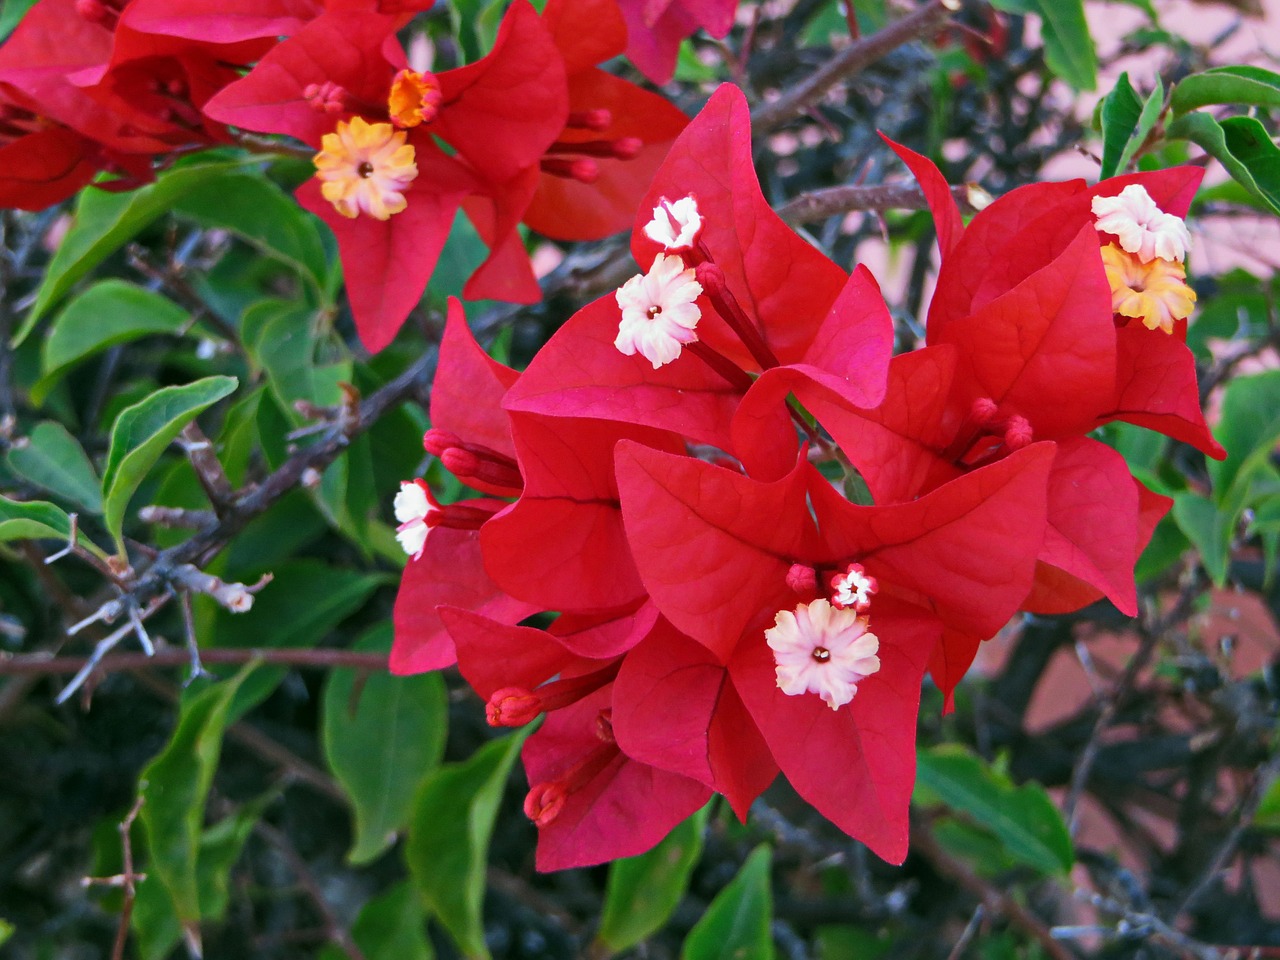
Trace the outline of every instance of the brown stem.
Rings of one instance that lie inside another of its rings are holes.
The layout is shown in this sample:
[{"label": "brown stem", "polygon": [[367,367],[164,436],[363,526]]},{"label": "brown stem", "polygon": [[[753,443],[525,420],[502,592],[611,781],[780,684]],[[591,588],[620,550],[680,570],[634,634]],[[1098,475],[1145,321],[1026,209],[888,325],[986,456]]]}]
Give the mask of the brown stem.
[{"label": "brown stem", "polygon": [[[876,185],[847,185],[820,189],[799,195],[777,209],[778,216],[789,222],[813,222],[835,215],[858,211],[911,210],[924,210],[927,206],[922,190],[914,183],[902,182]],[[974,212],[989,203],[991,198],[979,186],[966,184],[951,187],[951,193],[963,211]]]},{"label": "brown stem", "polygon": [[755,137],[771,131],[812,107],[831,89],[902,45],[931,33],[960,6],[958,0],[930,0],[911,13],[875,33],[857,40],[839,52],[820,68],[795,85],[784,91],[780,97],[757,108],[750,117]]},{"label": "brown stem", "polygon": [[[201,651],[201,659],[206,664],[240,665],[255,660],[271,664],[325,669],[346,668],[383,671],[387,666],[387,655],[338,649],[277,649],[237,648],[233,649],[213,649]],[[52,676],[78,672],[90,661],[88,657],[52,656],[42,653],[26,654],[0,654],[0,676]],[[186,665],[189,660],[188,651],[171,648],[158,650],[151,656],[141,653],[122,653],[102,658],[96,671],[105,673]]]},{"label": "brown stem", "polygon": [[200,483],[216,512],[221,516],[234,500],[234,493],[230,482],[211,442],[194,421],[184,427],[181,433],[182,446]]}]

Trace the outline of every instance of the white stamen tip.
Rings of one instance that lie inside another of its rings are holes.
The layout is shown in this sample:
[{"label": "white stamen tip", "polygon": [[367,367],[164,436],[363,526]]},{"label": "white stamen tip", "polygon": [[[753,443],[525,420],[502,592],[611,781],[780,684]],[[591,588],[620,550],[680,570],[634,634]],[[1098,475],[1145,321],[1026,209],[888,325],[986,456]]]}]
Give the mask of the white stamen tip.
[{"label": "white stamen tip", "polygon": [[660,244],[669,252],[677,252],[691,249],[699,237],[703,222],[694,197],[690,195],[672,202],[662,198],[654,208],[652,220],[644,226],[644,232],[653,242]]},{"label": "white stamen tip", "polygon": [[416,560],[422,555],[430,529],[428,517],[441,509],[423,480],[402,482],[393,502],[393,509],[398,524],[396,537],[401,546],[409,556]]}]

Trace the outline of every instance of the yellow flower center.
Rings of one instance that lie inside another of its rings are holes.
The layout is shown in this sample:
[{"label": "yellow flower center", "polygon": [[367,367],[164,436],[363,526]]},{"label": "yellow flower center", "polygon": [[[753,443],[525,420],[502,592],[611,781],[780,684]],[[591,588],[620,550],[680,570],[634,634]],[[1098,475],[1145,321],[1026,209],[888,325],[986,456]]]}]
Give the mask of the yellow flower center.
[{"label": "yellow flower center", "polygon": [[393,80],[388,100],[388,113],[393,124],[399,128],[409,128],[431,122],[437,115],[443,98],[440,86],[435,76],[429,72],[424,74],[407,69],[398,72]]},{"label": "yellow flower center", "polygon": [[389,123],[369,123],[357,116],[348,121],[339,121],[335,133],[324,135],[321,150],[313,159],[321,185],[322,194],[342,216],[353,218],[362,212],[383,221],[408,206],[403,192],[417,176],[414,147],[406,143],[407,133],[395,130]]},{"label": "yellow flower center", "polygon": [[1196,293],[1185,283],[1186,275],[1184,266],[1180,262],[1157,258],[1145,263],[1116,244],[1107,244],[1101,251],[1106,274],[1111,288],[1113,311],[1122,316],[1141,320],[1148,329],[1172,333],[1175,322],[1189,317],[1196,300]]}]

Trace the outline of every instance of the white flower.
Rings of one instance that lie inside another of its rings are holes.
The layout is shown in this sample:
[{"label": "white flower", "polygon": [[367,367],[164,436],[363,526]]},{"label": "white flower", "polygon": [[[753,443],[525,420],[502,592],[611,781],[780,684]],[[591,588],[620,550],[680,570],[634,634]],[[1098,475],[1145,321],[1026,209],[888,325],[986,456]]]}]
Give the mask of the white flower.
[{"label": "white flower", "polygon": [[833,592],[832,603],[838,609],[850,608],[861,614],[866,613],[871,603],[871,596],[878,591],[878,584],[875,578],[868,576],[861,564],[851,563],[840,573],[831,578],[830,585]]},{"label": "white flower", "polygon": [[431,526],[429,519],[433,513],[439,513],[441,509],[423,480],[404,481],[393,502],[394,513],[399,525],[396,532],[396,537],[405,552],[415,560],[421,558]]},{"label": "white flower", "polygon": [[644,232],[651,240],[662,245],[669,253],[691,249],[697,241],[703,222],[694,197],[690,195],[672,203],[662,198],[654,208],[652,220],[644,226]]},{"label": "white flower", "polygon": [[686,269],[681,257],[658,254],[648,274],[632,276],[616,293],[616,301],[621,309],[621,322],[614,346],[624,354],[629,356],[639,353],[651,362],[654,370],[680,356],[682,345],[698,340],[695,329],[702,313],[695,302],[704,289],[696,280],[694,269]]},{"label": "white flower", "polygon": [[1117,196],[1092,198],[1092,212],[1097,217],[1096,230],[1116,236],[1122,249],[1137,256],[1144,264],[1157,258],[1168,261],[1182,262],[1191,243],[1190,236],[1185,223],[1181,218],[1161,211],[1144,187],[1138,184],[1130,184]]},{"label": "white flower", "polygon": [[794,612],[782,610],[776,616],[774,626],[765,632],[766,641],[775,654],[777,686],[787,695],[817,693],[833,710],[852,701],[857,691],[857,684],[880,669],[877,637],[868,631],[868,620],[852,609],[837,610],[824,598],[798,605]]}]

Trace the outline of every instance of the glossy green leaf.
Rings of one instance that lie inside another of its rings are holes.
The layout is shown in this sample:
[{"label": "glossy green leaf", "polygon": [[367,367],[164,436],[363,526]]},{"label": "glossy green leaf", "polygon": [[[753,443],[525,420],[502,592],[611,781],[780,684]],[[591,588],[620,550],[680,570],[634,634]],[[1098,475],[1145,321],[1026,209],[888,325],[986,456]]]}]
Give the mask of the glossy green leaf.
[{"label": "glossy green leaf", "polygon": [[109,347],[149,335],[178,333],[191,319],[186,311],[161,295],[124,281],[111,279],[94,284],[70,301],[52,321],[48,335],[41,346],[41,378],[31,389],[32,402],[40,405],[70,367]]},{"label": "glossy green leaf", "polygon": [[[353,803],[356,837],[347,858],[356,865],[369,862],[385,851],[408,822],[417,789],[425,776],[441,762],[448,728],[447,693],[441,674],[435,672],[406,677],[393,676],[384,670],[362,674],[350,669],[334,669],[327,679],[322,697],[322,741],[327,762]],[[373,628],[356,646],[357,650],[389,652],[393,631],[390,623]]]},{"label": "glossy green leaf", "polygon": [[245,337],[247,342],[252,336],[251,354],[267,375],[268,386],[287,418],[297,426],[306,420],[294,407],[299,400],[319,406],[332,406],[342,403],[344,396],[339,384],[352,381],[351,360],[321,365],[316,362],[312,312],[286,301],[268,301],[278,305],[269,314],[256,310],[246,317]]},{"label": "glossy green leaf", "polygon": [[104,519],[109,531],[120,542],[125,511],[129,501],[146,474],[181,430],[201,412],[236,389],[238,382],[234,377],[214,376],[187,385],[163,388],[124,410],[116,420],[111,432],[108,455],[103,474]]},{"label": "glossy green leaf", "polygon": [[150,853],[149,871],[157,876],[167,892],[179,921],[189,934],[201,918],[197,865],[206,799],[218,763],[229,706],[241,683],[251,674],[257,665],[250,663],[232,679],[213,684],[183,704],[177,726],[166,748],[146,766],[139,779],[143,803],[140,816]]},{"label": "glossy green leaf", "polygon": [[1172,140],[1185,139],[1195,143],[1220,162],[1232,177],[1276,213],[1280,213],[1280,152],[1260,122],[1253,117],[1232,117],[1220,122],[1204,111],[1194,111],[1175,120],[1166,130],[1166,137]]},{"label": "glossy green leaf", "polygon": [[1069,833],[1060,813],[1041,786],[1032,781],[1016,787],[1008,778],[962,747],[943,747],[918,751],[917,787],[912,801],[925,806],[941,805],[966,816],[971,822],[993,834],[1012,859],[1046,873],[1066,873],[1074,863],[1074,852]]},{"label": "glossy green leaf", "polygon": [[426,779],[416,797],[405,856],[415,883],[437,920],[445,928],[468,960],[490,957],[484,938],[482,911],[485,886],[488,847],[507,777],[529,730],[523,730],[487,744],[465,762],[441,766]]},{"label": "glossy green leaf", "polygon": [[43,316],[65,296],[82,277],[165,213],[184,195],[201,184],[242,167],[242,162],[218,161],[209,163],[195,163],[173,169],[161,175],[155,183],[133,191],[121,192],[88,189],[80,192],[73,224],[47,267],[34,304],[14,339],[15,346],[24,340]]},{"label": "glossy green leaf", "polygon": [[[410,881],[402,881],[366,903],[351,928],[352,938],[367,960],[433,960],[434,952],[426,933],[427,916],[417,894]],[[348,953],[333,945],[328,945],[320,952],[318,960],[349,960]]]},{"label": "glossy green leaf", "polygon": [[98,478],[87,456],[77,440],[59,422],[47,421],[36,425],[22,441],[13,445],[6,454],[6,464],[14,474],[45,490],[73,503],[83,511],[93,514],[101,513],[103,505]]},{"label": "glossy green leaf", "polygon": [[318,291],[327,272],[327,265],[318,230],[318,221],[302,210],[292,198],[262,175],[246,172],[229,172],[194,186],[174,203],[174,213],[208,227],[222,228],[233,232],[264,253],[290,266]]},{"label": "glossy green leaf", "polygon": [[754,849],[737,875],[714,899],[703,916],[691,930],[682,947],[681,960],[773,960],[775,953],[771,937],[772,901],[770,882],[771,850],[766,844]]},{"label": "glossy green leaf", "polygon": [[1142,113],[1143,102],[1131,86],[1128,73],[1124,72],[1120,76],[1111,92],[1099,104],[1099,115],[1103,140],[1102,166],[1099,175],[1103,179],[1111,177],[1120,169],[1120,159],[1130,139],[1134,134]]},{"label": "glossy green leaf", "polygon": [[701,856],[710,804],[679,825],[657,846],[644,854],[616,861],[610,868],[598,938],[599,942],[613,954],[625,951],[651,936],[666,924],[687,890],[691,873]]},{"label": "glossy green leaf", "polygon": [[1175,86],[1171,95],[1171,107],[1176,116],[1204,106],[1222,104],[1243,104],[1268,108],[1280,106],[1280,74],[1256,66],[1244,65],[1233,65],[1212,68],[1186,77]]},{"label": "glossy green leaf", "polygon": [[71,522],[67,513],[56,505],[43,501],[15,501],[0,495],[0,542],[28,539],[50,539],[69,540],[71,529]]},{"label": "glossy green leaf", "polygon": [[1155,86],[1144,103],[1135,129],[1125,145],[1118,162],[1117,172],[1127,171],[1154,128],[1164,109],[1164,86],[1158,75],[1155,79]]},{"label": "glossy green leaf", "polygon": [[[256,824],[275,794],[271,793],[241,808],[233,814],[205,829],[201,835],[197,854],[196,879],[200,918],[202,922],[222,920],[230,902],[230,874]],[[134,910],[131,920],[141,960],[165,960],[182,938],[182,926],[158,874],[150,871],[138,887]]]}]

